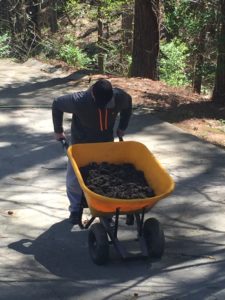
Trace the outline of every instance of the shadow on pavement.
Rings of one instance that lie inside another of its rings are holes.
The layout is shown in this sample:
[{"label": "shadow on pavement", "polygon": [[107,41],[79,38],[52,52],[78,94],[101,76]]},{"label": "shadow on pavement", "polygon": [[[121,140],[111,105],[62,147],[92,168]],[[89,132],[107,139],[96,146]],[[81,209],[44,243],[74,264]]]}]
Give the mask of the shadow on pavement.
[{"label": "shadow on pavement", "polygon": [[[8,245],[9,248],[23,254],[26,259],[26,268],[23,260],[17,267],[23,270],[31,270],[38,273],[40,265],[66,283],[68,289],[63,289],[62,300],[69,296],[83,294],[85,290],[105,289],[111,287],[114,291],[108,296],[103,296],[100,300],[113,299],[118,295],[135,287],[148,295],[155,290],[159,293],[161,288],[169,294],[185,299],[182,295],[189,295],[186,299],[199,299],[204,299],[205,295],[215,294],[223,289],[225,278],[224,244],[225,234],[221,224],[221,219],[217,221],[217,214],[223,214],[225,202],[223,197],[225,152],[215,147],[200,143],[198,139],[173,129],[154,117],[150,114],[135,114],[132,118],[127,134],[137,135],[137,139],[147,141],[151,150],[151,140],[157,144],[156,150],[163,151],[167,158],[164,162],[165,167],[169,166],[169,172],[176,180],[176,189],[171,197],[153,211],[164,221],[167,241],[165,257],[157,263],[142,260],[132,261],[121,261],[112,249],[109,263],[101,267],[94,265],[89,257],[87,239],[88,231],[75,231],[67,220],[62,221],[54,224],[35,239],[21,239]],[[49,132],[40,131],[40,122],[45,122],[45,118],[51,118],[51,111],[48,115],[34,111],[30,115],[22,111],[18,115],[8,112],[8,125],[2,123],[0,136],[2,145],[0,149],[1,163],[0,179],[4,183],[15,184],[19,182],[22,186],[31,188],[39,181],[39,177],[43,175],[43,180],[50,178],[55,179],[53,182],[57,188],[61,176],[65,176],[65,162],[59,159],[64,156],[63,150],[53,139],[53,129],[49,127]],[[22,93],[31,92],[29,96],[22,96],[37,101],[31,97],[38,93],[43,99],[44,88],[54,88],[70,81],[77,80],[74,86],[79,84],[79,80],[83,75],[75,73],[64,78],[55,78],[43,82],[27,83],[20,85],[13,85],[0,91],[0,96],[13,97],[17,102],[17,96]],[[18,190],[11,190],[2,196],[2,205],[11,200],[14,195],[18,194]],[[18,226],[26,238],[27,227],[22,221]],[[27,255],[33,257],[37,263],[27,259]],[[25,117],[33,126],[23,123]],[[32,286],[28,279],[23,285]],[[44,201],[39,203],[40,207],[46,205]],[[51,214],[51,206],[46,206]],[[173,296],[165,299],[177,299]],[[26,193],[22,189],[21,196]],[[30,178],[31,173],[35,178]]]},{"label": "shadow on pavement", "polygon": [[110,247],[110,258],[108,263],[104,266],[98,266],[94,264],[89,256],[88,243],[88,230],[80,230],[76,225],[73,227],[68,220],[64,220],[53,225],[34,240],[27,239],[23,239],[15,243],[11,243],[8,247],[26,255],[33,255],[36,261],[38,262],[46,268],[53,274],[61,277],[72,278],[78,280],[94,280],[103,279],[115,282],[122,279],[125,274],[126,281],[133,278],[134,274],[128,273],[126,267],[139,264],[140,266],[140,270],[134,276],[140,276],[142,272],[140,271],[148,265],[141,257],[134,260],[121,260],[114,248],[112,244]]},{"label": "shadow on pavement", "polygon": [[[187,281],[177,283],[176,288],[174,288],[174,283],[168,290],[169,294],[180,296],[187,294],[188,288],[195,299],[199,299],[213,292],[219,292],[224,279],[223,272],[225,265],[225,259],[215,260],[213,256],[224,252],[224,248],[220,250],[212,250],[219,245],[211,243],[212,252],[204,256],[202,253],[202,248],[210,246],[193,238],[178,240],[168,238],[168,245],[164,256],[161,261],[140,260],[142,259],[123,261],[117,256],[114,249],[112,249],[109,263],[103,266],[96,266],[89,257],[87,239],[88,232],[85,230],[72,231],[72,226],[66,219],[53,225],[46,231],[34,240],[27,239],[23,239],[8,245],[9,248],[25,255],[32,255],[36,261],[51,273],[63,279],[69,279],[76,283],[77,288],[86,281],[88,285],[81,287],[87,290],[95,288],[102,289],[115,285],[120,285],[115,292],[101,299],[109,299],[138,286],[146,283],[154,277],[157,282],[157,278],[165,279],[165,284],[158,282],[158,288],[161,283],[164,289],[166,284],[170,277],[170,273],[177,272],[178,276],[185,278],[185,272],[193,267],[195,271],[195,275],[193,279],[188,278]],[[198,281],[198,273],[196,269],[198,266],[202,268],[209,266],[213,270],[204,277],[200,276]],[[192,253],[187,253],[188,248],[193,249]],[[36,268],[31,263],[30,268]],[[204,283],[207,276],[207,284]],[[159,299],[171,299],[163,297]],[[132,284],[128,283],[132,280]],[[64,293],[68,294],[68,291]]]},{"label": "shadow on pavement", "polygon": [[[71,81],[78,81],[77,85],[78,84],[80,84],[79,80],[88,75],[92,73],[92,71],[83,70],[79,70],[79,71],[74,72],[65,77],[52,78],[47,80],[43,80],[43,77],[38,78],[34,77],[35,82],[30,82],[22,84],[21,83],[21,82],[11,84],[6,87],[1,89],[0,92],[0,97],[15,97],[23,93],[28,93],[30,92],[35,93],[39,90],[43,89],[50,88],[62,85]],[[32,78],[29,80],[32,81]]]}]

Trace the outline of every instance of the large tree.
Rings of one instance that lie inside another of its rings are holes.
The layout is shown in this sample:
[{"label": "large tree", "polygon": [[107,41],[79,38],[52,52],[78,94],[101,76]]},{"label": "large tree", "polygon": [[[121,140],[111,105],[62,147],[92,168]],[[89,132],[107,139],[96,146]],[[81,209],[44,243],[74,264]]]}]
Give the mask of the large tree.
[{"label": "large tree", "polygon": [[217,65],[214,89],[213,91],[212,100],[220,104],[225,104],[225,0],[220,0],[220,23],[218,41],[218,46]]},{"label": "large tree", "polygon": [[159,41],[159,0],[135,0],[134,32],[133,50],[132,57],[131,76],[140,77],[144,77],[156,80],[158,79],[158,67]]}]

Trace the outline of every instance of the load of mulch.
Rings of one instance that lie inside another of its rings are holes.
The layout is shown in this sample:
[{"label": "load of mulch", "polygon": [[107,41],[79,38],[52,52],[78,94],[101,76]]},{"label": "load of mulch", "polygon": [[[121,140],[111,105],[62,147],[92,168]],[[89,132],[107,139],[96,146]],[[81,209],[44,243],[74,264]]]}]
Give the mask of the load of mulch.
[{"label": "load of mulch", "polygon": [[143,171],[137,170],[134,165],[129,163],[119,164],[111,164],[106,162],[98,163],[93,162],[81,168],[80,167],[80,171],[86,186],[95,193],[108,197],[124,199],[135,199],[139,198],[141,199],[155,196],[153,189],[150,187],[145,178]]}]

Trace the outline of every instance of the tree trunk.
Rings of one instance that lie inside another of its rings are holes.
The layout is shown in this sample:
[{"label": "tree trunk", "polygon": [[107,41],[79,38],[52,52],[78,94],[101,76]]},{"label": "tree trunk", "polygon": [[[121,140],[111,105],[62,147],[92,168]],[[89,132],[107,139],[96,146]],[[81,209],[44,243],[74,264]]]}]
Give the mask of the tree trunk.
[{"label": "tree trunk", "polygon": [[5,0],[3,4],[3,1],[0,2],[0,33],[3,34],[11,28],[10,23],[11,25],[10,10],[10,4],[8,0]]},{"label": "tree trunk", "polygon": [[38,1],[36,0],[34,1],[30,0],[32,1],[27,1],[27,6],[26,11],[28,16],[27,27],[27,32],[28,36],[26,40],[27,46],[29,48],[33,48],[37,43],[40,38],[41,34],[40,23],[40,5]]},{"label": "tree trunk", "polygon": [[49,10],[49,19],[50,29],[52,33],[56,33],[58,30],[57,16],[56,1],[52,0],[50,1],[49,2],[49,7],[48,12]]},{"label": "tree trunk", "polygon": [[220,0],[220,8],[221,6],[220,14],[221,12],[220,19],[220,30],[218,42],[217,66],[215,79],[215,83],[212,98],[212,100],[219,104],[225,104],[225,0]]},{"label": "tree trunk", "polygon": [[159,0],[135,0],[135,6],[134,29],[134,40],[132,57],[131,76],[141,77],[145,77],[154,80],[158,80],[158,65],[159,43]]},{"label": "tree trunk", "polygon": [[133,32],[133,7],[130,7],[132,6],[126,4],[123,8],[124,9],[122,13],[122,25],[121,23],[122,29],[122,33],[123,51],[123,55],[127,55],[125,54],[131,55],[132,53]]},{"label": "tree trunk", "polygon": [[104,52],[102,48],[103,44],[103,25],[101,11],[101,3],[99,3],[98,10],[98,22],[97,20],[98,26],[98,47],[99,45],[98,52],[98,68],[100,73],[104,74],[105,72]]},{"label": "tree trunk", "polygon": [[199,40],[197,46],[196,56],[194,70],[192,85],[193,87],[193,92],[195,92],[199,94],[201,93],[201,89],[203,72],[204,59],[205,47],[206,31],[206,27],[204,26],[201,31],[199,36]]}]

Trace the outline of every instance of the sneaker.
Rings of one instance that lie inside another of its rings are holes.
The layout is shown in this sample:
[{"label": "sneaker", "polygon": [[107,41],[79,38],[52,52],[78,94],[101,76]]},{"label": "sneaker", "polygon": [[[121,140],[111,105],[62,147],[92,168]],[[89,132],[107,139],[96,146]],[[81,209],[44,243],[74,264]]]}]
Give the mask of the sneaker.
[{"label": "sneaker", "polygon": [[70,223],[74,224],[72,225],[80,224],[81,219],[80,216],[79,212],[71,212],[69,218]]}]

